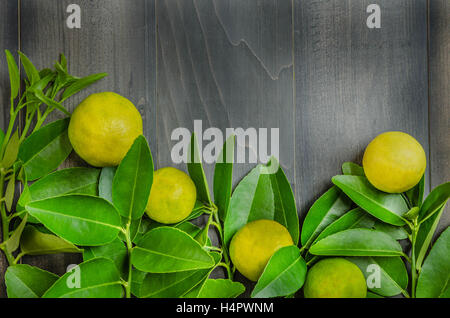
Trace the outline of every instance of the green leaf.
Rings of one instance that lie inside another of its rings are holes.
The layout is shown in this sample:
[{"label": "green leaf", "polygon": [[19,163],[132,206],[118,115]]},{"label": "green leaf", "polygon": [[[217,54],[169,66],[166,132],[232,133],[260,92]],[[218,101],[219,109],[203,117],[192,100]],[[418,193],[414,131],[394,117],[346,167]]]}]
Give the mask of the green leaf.
[{"label": "green leaf", "polygon": [[126,155],[118,167],[113,180],[112,195],[113,201],[121,216],[135,220],[141,218],[144,213],[148,201],[153,179],[153,160],[145,137],[141,135],[136,139]]},{"label": "green leaf", "polygon": [[228,138],[224,144],[221,152],[218,157],[217,161],[215,165],[213,186],[214,194],[214,200],[216,205],[218,209],[219,215],[220,220],[225,220],[226,213],[228,209],[231,197],[232,189],[232,184],[233,168],[234,158],[235,138],[234,134]]},{"label": "green leaf", "polygon": [[[198,285],[207,278],[215,267],[212,268],[171,273],[158,274],[148,273],[142,283],[140,293],[140,297],[147,298],[176,298],[181,297],[187,294]],[[213,252],[211,255],[216,265],[221,260],[221,254]]]},{"label": "green leaf", "polygon": [[29,88],[28,90],[33,93],[34,96],[40,101],[44,104],[48,105],[50,107],[58,109],[65,114],[69,116],[71,115],[69,111],[62,106],[61,104],[50,98],[45,95],[41,90]]},{"label": "green leaf", "polygon": [[307,214],[303,223],[301,235],[301,240],[302,246],[309,247],[324,229],[347,212],[351,205],[351,202],[344,193],[335,186],[333,186],[317,200],[313,204]]},{"label": "green leaf", "polygon": [[306,263],[302,257],[299,249],[295,246],[289,246],[280,249],[275,252],[269,260],[251,295],[254,298],[264,298],[286,296],[294,293],[302,287],[305,281],[307,269]]},{"label": "green leaf", "polygon": [[[82,167],[76,168],[69,168],[56,171],[36,181],[30,186],[25,186],[23,191],[18,201],[16,209],[18,211],[22,211],[25,209],[25,205],[30,202],[68,194],[82,194],[97,195],[97,187],[100,170],[98,169]],[[38,223],[38,220],[29,216],[28,223]]]},{"label": "green leaf", "polygon": [[416,238],[415,248],[416,264],[416,268],[420,271],[424,259],[433,238],[435,232],[445,208],[445,204],[443,204],[437,213],[435,213],[424,221],[420,226]]},{"label": "green leaf", "polygon": [[18,95],[20,86],[20,76],[18,67],[16,62],[9,50],[5,50],[5,51],[7,62],[9,73],[10,81],[11,95],[11,99],[15,99]]},{"label": "green leaf", "polygon": [[0,165],[4,168],[7,169],[11,167],[13,165],[17,158],[19,151],[19,140],[18,131],[16,131],[12,136],[7,145],[3,157],[3,159]]},{"label": "green leaf", "polygon": [[134,296],[139,297],[141,297],[140,294],[141,287],[144,280],[147,274],[146,272],[142,272],[134,268],[132,270],[131,288],[131,292]]},{"label": "green leaf", "polygon": [[15,174],[14,171],[11,175],[11,177],[8,182],[7,185],[5,193],[5,204],[8,211],[11,211],[12,204],[13,204],[15,189]]},{"label": "green leaf", "polygon": [[202,246],[189,235],[181,230],[170,227],[160,227],[150,231],[143,237],[139,241],[137,246],[133,248],[131,255],[131,262],[136,268],[142,271],[154,273],[167,273],[210,268],[214,266],[214,261],[210,255],[202,247]]},{"label": "green leaf", "polygon": [[387,234],[378,231],[367,229],[350,229],[333,234],[315,243],[310,249],[310,253],[316,255],[339,256],[405,256],[399,243]]},{"label": "green leaf", "polygon": [[[402,293],[407,294],[406,290],[408,286],[408,274],[405,265],[400,257],[348,257],[347,259],[359,267],[368,282],[369,283],[373,283],[374,287],[368,289],[377,294],[388,297],[394,296]],[[377,282],[372,280],[379,269],[380,279],[377,286]]]},{"label": "green leaf", "polygon": [[[120,277],[115,265],[111,260],[104,258],[96,258],[82,263],[61,277],[56,282],[43,296],[43,298],[119,298],[123,296],[123,289],[120,281]],[[79,286],[75,285],[79,280]]]},{"label": "green leaf", "polygon": [[112,260],[117,268],[122,278],[126,279],[128,275],[128,252],[126,247],[124,243],[120,239],[116,238],[115,240],[108,244],[102,246],[90,247],[86,247],[83,253],[83,261],[87,261],[91,259],[96,258],[103,257]]},{"label": "green leaf", "polygon": [[365,176],[364,170],[363,167],[352,162],[344,162],[342,165],[342,171],[344,175]]},{"label": "green leaf", "polygon": [[424,193],[425,183],[425,175],[423,175],[419,183],[411,189],[409,190],[405,193],[411,203],[412,206],[419,207],[422,205]]},{"label": "green leaf", "polygon": [[18,227],[14,230],[13,234],[9,237],[10,238],[1,245],[5,245],[6,250],[10,253],[14,252],[19,246],[21,237],[27,221],[27,216],[25,216],[22,220]]},{"label": "green leaf", "polygon": [[5,274],[5,281],[7,292],[9,298],[40,298],[46,291],[49,288],[58,280],[58,276],[54,274],[32,266],[23,264],[9,266]]},{"label": "green leaf", "polygon": [[187,168],[190,176],[195,184],[197,191],[197,200],[198,200],[209,205],[212,203],[209,191],[209,187],[206,178],[202,165],[201,154],[199,154],[197,139],[193,132],[191,139],[188,156],[189,160],[187,164]]},{"label": "green leaf", "polygon": [[332,178],[332,182],[336,185],[359,206],[372,215],[386,223],[400,226],[406,224],[405,223],[401,216],[409,210],[403,198],[400,194],[390,194],[380,191],[373,187],[365,177],[357,176],[352,176],[340,175]]},{"label": "green leaf", "polygon": [[374,225],[373,227],[375,230],[383,232],[387,234],[396,240],[402,240],[408,238],[408,234],[404,228],[405,227],[401,227],[388,224],[385,223],[377,220]]},{"label": "green leaf", "polygon": [[235,298],[245,292],[245,286],[238,282],[234,282],[229,279],[206,279],[199,292],[197,298]]},{"label": "green leaf", "polygon": [[117,236],[121,228],[120,218],[117,211],[112,204],[105,200],[97,197],[75,194],[77,195],[68,195],[31,202],[26,205],[26,210],[43,224],[50,230],[57,235],[72,243],[79,245],[94,246],[102,245],[113,241]]},{"label": "green leaf", "polygon": [[38,71],[26,55],[25,56],[22,52],[18,52],[21,61],[28,78],[31,84],[33,84],[39,81],[40,79],[39,73]]},{"label": "green leaf", "polygon": [[450,196],[450,182],[448,182],[438,186],[432,190],[423,203],[419,212],[419,217],[418,219],[419,223],[423,222],[430,217],[440,209],[443,204],[444,206]]},{"label": "green leaf", "polygon": [[448,226],[447,229],[443,232],[435,243],[424,263],[419,276],[417,284],[416,295],[419,298],[436,298],[441,297],[445,294],[448,295],[448,289],[450,286],[450,229]]},{"label": "green leaf", "polygon": [[22,161],[28,180],[32,181],[42,177],[54,170],[66,159],[72,150],[72,146],[68,136],[68,127],[70,119],[66,118],[51,123],[41,128],[26,138],[20,147],[19,153],[19,157]]},{"label": "green leaf", "polygon": [[234,234],[242,227],[249,222],[261,219],[273,220],[275,207],[274,204],[274,195],[272,189],[270,175],[261,173],[264,168],[262,165],[257,165],[247,176],[243,178],[234,191],[230,201],[230,205],[226,217],[224,227],[224,241],[226,247],[229,244]]},{"label": "green leaf", "polygon": [[287,178],[280,165],[275,158],[271,158],[268,166],[274,165],[279,167],[276,172],[270,175],[272,188],[274,195],[274,205],[275,209],[274,220],[286,227],[291,235],[292,238],[295,245],[297,245],[299,240],[299,219],[298,217],[294,194]]},{"label": "green leaf", "polygon": [[109,201],[109,202],[113,202],[112,197],[112,192],[113,180],[115,175],[116,169],[116,167],[104,167],[101,171],[98,188],[99,192],[99,196]]},{"label": "green leaf", "polygon": [[67,88],[65,90],[62,95],[61,100],[62,101],[66,100],[66,99],[82,90],[108,75],[107,73],[101,73],[97,74],[94,74],[78,79],[74,82]]},{"label": "green leaf", "polygon": [[24,230],[22,237],[20,241],[21,252],[27,255],[43,255],[63,253],[80,253],[83,251],[71,243],[66,241],[59,237],[51,234],[43,233],[38,230],[32,226],[27,226]]},{"label": "green leaf", "polygon": [[328,236],[348,229],[357,228],[372,228],[375,222],[375,220],[368,214],[365,211],[358,207],[348,212],[343,215],[338,219],[326,227],[317,237],[314,242],[316,242]]}]

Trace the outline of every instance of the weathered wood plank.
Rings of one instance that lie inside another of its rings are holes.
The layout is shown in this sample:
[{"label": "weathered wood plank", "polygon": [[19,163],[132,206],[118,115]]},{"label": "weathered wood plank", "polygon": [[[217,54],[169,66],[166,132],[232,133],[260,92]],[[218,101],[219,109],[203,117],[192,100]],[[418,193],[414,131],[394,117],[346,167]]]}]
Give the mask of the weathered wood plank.
[{"label": "weathered wood plank", "polygon": [[[430,155],[431,187],[433,188],[441,184],[450,180],[450,71],[450,5],[449,1],[443,0],[434,0],[429,2],[430,6],[429,45],[429,64],[430,86]],[[438,228],[438,234],[446,227],[450,225],[450,208],[447,206]]]},{"label": "weathered wood plank", "polygon": [[389,130],[400,130],[413,135],[423,146],[428,154],[427,48],[427,6],[425,0],[410,1],[406,0],[393,1],[385,0],[375,1],[381,6],[381,29],[369,29],[366,25],[368,14],[365,8],[374,1],[304,1],[296,0],[294,26],[296,126],[296,176],[298,204],[303,217],[314,200],[331,185],[330,177],[340,173],[341,164],[345,161],[361,162],[363,151],[370,140],[380,133]]},{"label": "weathered wood plank", "polygon": [[[145,134],[149,138],[152,148],[156,145],[155,134],[155,73],[155,25],[153,0],[137,0],[132,2],[125,0],[106,0],[96,1],[80,0],[75,2],[81,7],[81,29],[70,29],[66,27],[66,19],[69,15],[66,11],[67,6],[75,1],[45,0],[40,1],[22,0],[21,5],[22,22],[21,29],[21,48],[39,68],[48,67],[63,52],[69,61],[69,71],[73,74],[80,76],[101,72],[108,72],[109,76],[66,102],[66,106],[71,110],[84,98],[93,92],[114,91],[130,99],[139,109],[144,120]],[[80,262],[80,256],[67,254],[37,257],[26,257],[24,261],[60,274],[64,273],[68,264]],[[68,165],[84,165],[80,159],[73,155]],[[60,113],[55,113],[51,119],[64,116]]]},{"label": "weathered wood plank", "polygon": [[[159,166],[175,165],[171,158],[171,150],[176,141],[171,141],[171,133],[175,128],[185,127],[192,131],[194,120],[202,120],[203,130],[212,127],[217,127],[225,134],[225,128],[270,128],[280,128],[280,161],[292,183],[294,174],[293,103],[292,10],[290,1],[276,1],[266,0],[252,1],[168,0],[157,2],[156,12],[158,23],[157,45],[158,77],[157,95],[158,113],[158,143],[157,156]],[[235,183],[248,172],[254,164],[237,164],[235,171]],[[213,165],[207,165],[206,173],[211,186]],[[177,167],[184,168],[184,164]]]},{"label": "weathered wood plank", "polygon": [[[5,58],[4,51],[6,49],[10,50],[18,62],[17,56],[18,42],[18,1],[0,1],[0,46],[1,50],[0,55],[0,103],[1,107],[0,114],[0,128],[4,131],[8,125],[9,120],[10,98],[10,86],[7,63]],[[6,261],[2,253],[0,251],[0,297],[6,297],[4,281],[4,273],[7,267]],[[0,230],[0,236],[1,234],[1,228]]]}]

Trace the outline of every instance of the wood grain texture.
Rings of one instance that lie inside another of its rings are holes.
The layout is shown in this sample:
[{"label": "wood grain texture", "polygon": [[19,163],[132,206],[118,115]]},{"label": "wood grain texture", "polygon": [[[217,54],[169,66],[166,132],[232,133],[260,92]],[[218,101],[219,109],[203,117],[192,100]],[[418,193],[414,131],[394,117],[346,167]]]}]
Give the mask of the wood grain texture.
[{"label": "wood grain texture", "polygon": [[[192,131],[194,120],[202,120],[204,130],[210,127],[217,127],[225,134],[226,128],[280,128],[280,162],[293,184],[294,177],[293,100],[292,12],[291,1],[280,1],[262,0],[254,1],[168,0],[157,2],[156,12],[158,27],[157,42],[158,62],[157,93],[158,143],[157,156],[159,165],[173,165],[170,154],[172,147],[176,142],[171,140],[171,133],[175,128],[185,127]],[[255,164],[236,164],[234,179],[235,184]],[[212,186],[212,165],[206,165],[207,178]],[[237,147],[244,147],[248,151],[257,151],[246,144]]]},{"label": "wood grain texture", "polygon": [[297,201],[301,216],[305,215],[312,202],[331,185],[330,177],[341,173],[341,164],[346,161],[361,162],[363,151],[368,143],[379,133],[390,130],[399,130],[409,133],[417,139],[428,154],[427,53],[427,8],[425,0],[410,1],[406,0],[393,1],[387,0],[375,1],[381,6],[381,29],[369,29],[366,25],[366,7],[374,1],[305,1],[295,0],[295,26],[294,48],[295,52],[296,138],[296,167]]},{"label": "wood grain texture", "polygon": [[[81,29],[70,29],[66,27],[66,7],[74,1],[46,0],[40,1],[24,0],[21,3],[21,48],[38,68],[48,67],[63,52],[69,61],[69,72],[78,76],[85,76],[93,73],[108,72],[109,76],[67,101],[66,107],[71,111],[84,98],[93,92],[113,91],[128,98],[138,107],[144,122],[144,134],[148,136],[155,135],[155,75],[155,33],[154,0],[136,0],[132,2],[126,0],[76,1],[81,7]],[[81,258],[77,253],[24,258],[24,262],[32,264],[59,274],[65,273],[67,265],[80,262]],[[72,155],[65,166],[85,165],[76,155]],[[63,117],[62,113],[55,112],[49,120]],[[150,138],[151,146],[157,141]]]},{"label": "wood grain texture", "polygon": [[[18,1],[0,1],[0,63],[0,128],[4,131],[8,124],[9,120],[10,98],[10,84],[8,70],[4,50],[7,49],[15,56],[18,63],[18,57],[16,52],[19,44],[18,37]],[[6,261],[2,253],[0,251],[0,297],[4,296],[4,291],[5,287],[3,278],[7,265]],[[0,230],[0,236],[1,234],[1,228]]]},{"label": "wood grain texture", "polygon": [[[442,183],[450,181],[450,2],[446,0],[433,0],[429,2],[430,6],[429,11],[429,52],[430,102],[429,106],[430,116],[430,155],[431,187],[433,188]],[[439,233],[450,225],[450,209],[447,204],[446,210],[442,216],[437,232]]]}]

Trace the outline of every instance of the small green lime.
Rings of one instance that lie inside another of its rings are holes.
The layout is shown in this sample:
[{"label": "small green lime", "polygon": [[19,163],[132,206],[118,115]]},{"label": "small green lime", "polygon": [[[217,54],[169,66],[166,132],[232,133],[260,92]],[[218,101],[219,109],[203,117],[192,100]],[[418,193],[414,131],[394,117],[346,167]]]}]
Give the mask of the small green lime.
[{"label": "small green lime", "polygon": [[366,298],[367,290],[365,279],[363,274],[357,266],[351,262],[343,258],[326,258],[315,264],[308,272],[304,288],[304,294],[305,298]]}]

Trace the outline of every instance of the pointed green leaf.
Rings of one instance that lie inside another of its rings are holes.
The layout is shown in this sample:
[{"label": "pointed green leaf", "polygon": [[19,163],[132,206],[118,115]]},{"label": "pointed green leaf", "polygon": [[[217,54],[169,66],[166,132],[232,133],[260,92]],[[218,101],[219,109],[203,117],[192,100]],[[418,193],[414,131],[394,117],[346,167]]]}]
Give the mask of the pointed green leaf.
[{"label": "pointed green leaf", "polygon": [[19,151],[19,140],[18,131],[16,131],[12,136],[7,145],[4,153],[2,162],[1,163],[1,167],[5,168],[6,169],[10,168],[14,163],[16,161]]},{"label": "pointed green leaf", "polygon": [[10,81],[11,95],[11,99],[15,99],[18,95],[20,86],[20,76],[18,67],[16,62],[9,50],[5,50],[5,51],[7,62],[9,73]]},{"label": "pointed green leaf", "polygon": [[43,255],[63,253],[80,253],[83,251],[81,249],[59,237],[51,234],[43,233],[38,230],[32,226],[27,226],[24,231],[21,238],[20,242],[21,252],[27,255]]},{"label": "pointed green leaf", "polygon": [[67,88],[65,90],[62,95],[61,100],[62,101],[66,100],[66,99],[82,90],[108,75],[107,73],[101,73],[97,74],[94,74],[78,79],[74,82]]},{"label": "pointed green leaf", "polygon": [[217,161],[215,165],[214,176],[214,181],[213,185],[214,191],[214,200],[219,212],[219,216],[221,220],[225,220],[226,213],[228,209],[229,203],[231,198],[232,188],[233,167],[234,159],[235,138],[234,134],[228,138],[224,144],[221,152],[218,157]]},{"label": "pointed green leaf", "polygon": [[[211,267],[213,268],[179,272],[159,274],[147,273],[142,283],[140,293],[140,297],[147,298],[176,298],[181,297],[187,294],[209,276],[211,272],[215,267]],[[216,265],[221,260],[221,254],[214,252],[210,254]]]},{"label": "pointed green leaf", "polygon": [[69,116],[71,115],[69,111],[63,106],[58,102],[46,96],[41,90],[33,89],[30,88],[29,91],[33,93],[34,96],[44,104],[46,104],[48,106],[59,110],[65,114]]},{"label": "pointed green leaf", "polygon": [[424,193],[425,183],[425,175],[423,175],[420,181],[416,186],[409,190],[405,193],[411,203],[412,206],[419,207],[422,205]]},{"label": "pointed green leaf", "polygon": [[9,266],[5,274],[5,282],[7,289],[8,298],[40,298],[46,291],[49,288],[58,280],[58,276],[54,274],[32,266],[23,264]]},{"label": "pointed green leaf", "polygon": [[306,264],[300,253],[300,250],[295,246],[289,246],[280,249],[273,254],[266,266],[251,295],[254,298],[265,298],[285,296],[292,294],[299,290],[303,285],[305,281],[307,269]]},{"label": "pointed green leaf", "polygon": [[405,256],[399,243],[387,234],[378,231],[367,229],[350,229],[330,235],[312,245],[310,249],[310,253],[315,255],[338,256]]},{"label": "pointed green leaf", "polygon": [[334,186],[314,202],[306,216],[302,226],[301,239],[302,246],[310,246],[323,230],[329,225],[335,221],[347,212],[351,205],[351,202],[344,193]]},{"label": "pointed green leaf", "polygon": [[104,199],[91,196],[74,194],[76,195],[68,195],[41,200],[28,203],[25,208],[31,215],[37,219],[55,234],[74,244],[80,245],[93,246],[103,245],[112,241],[116,238],[121,228],[120,218],[118,213],[114,206]]},{"label": "pointed green leaf", "polygon": [[124,242],[117,238],[109,244],[93,247],[86,247],[83,253],[83,261],[87,261],[94,258],[104,257],[113,261],[122,278],[126,279],[128,274],[128,252]]},{"label": "pointed green leaf", "polygon": [[8,211],[11,211],[12,204],[13,204],[15,189],[15,174],[14,171],[11,175],[11,177],[8,182],[7,185],[5,193],[5,204]]},{"label": "pointed green leaf", "polygon": [[291,235],[292,238],[295,245],[297,245],[299,240],[299,219],[298,217],[294,194],[290,184],[281,166],[274,157],[270,159],[269,166],[273,165],[278,167],[277,171],[270,175],[272,188],[274,195],[274,205],[275,209],[274,220],[286,227]]},{"label": "pointed green leaf", "polygon": [[26,55],[25,56],[22,52],[18,52],[21,61],[28,78],[31,84],[31,85],[39,81],[40,79],[39,73],[38,71]]},{"label": "pointed green leaf", "polygon": [[448,294],[448,289],[450,286],[450,228],[448,227],[440,236],[434,245],[424,263],[417,283],[416,296],[419,298],[438,298]]},{"label": "pointed green leaf", "polygon": [[[401,294],[407,294],[406,290],[408,286],[408,274],[404,263],[400,257],[348,257],[347,259],[349,260],[359,267],[368,282],[370,286],[375,286],[367,289],[379,295],[389,297]],[[375,271],[379,271],[380,277],[379,284],[371,279]]]},{"label": "pointed green leaf", "polygon": [[65,118],[51,123],[41,128],[26,138],[20,147],[19,153],[19,157],[22,161],[28,180],[32,181],[42,177],[54,170],[66,159],[72,150],[72,146],[69,140],[68,133],[69,118]]},{"label": "pointed green leaf", "polygon": [[27,221],[27,216],[25,216],[22,220],[18,227],[14,230],[13,234],[10,236],[8,240],[3,243],[3,244],[8,252],[11,253],[15,251],[19,246],[21,237]]},{"label": "pointed green leaf", "polygon": [[205,251],[199,243],[186,233],[178,229],[170,227],[160,227],[152,230],[145,235],[138,241],[138,245],[133,248],[131,255],[131,262],[136,268],[142,271],[154,273],[167,273],[210,268],[214,266],[214,261],[210,255]]},{"label": "pointed green leaf", "polygon": [[365,177],[344,175],[340,175],[332,178],[332,182],[336,185],[359,206],[372,215],[386,223],[399,226],[404,225],[404,221],[401,216],[409,210],[403,198],[400,194],[390,194],[380,191],[373,187]]},{"label": "pointed green leaf", "polygon": [[398,240],[402,240],[408,238],[408,234],[405,229],[404,227],[401,227],[388,224],[377,220],[374,224],[373,228],[378,231],[380,231],[385,233],[391,236],[393,239]]},{"label": "pointed green leaf", "polygon": [[444,205],[450,197],[450,182],[448,182],[438,186],[432,190],[423,203],[419,212],[419,219],[418,217],[419,223],[424,221],[435,213],[440,209],[442,205]]},{"label": "pointed green leaf", "polygon": [[[96,258],[82,263],[58,279],[54,285],[43,295],[43,298],[119,298],[123,296],[123,289],[120,281],[120,277],[115,265],[111,260],[104,258]],[[79,286],[76,286],[76,280],[79,279]]]},{"label": "pointed green leaf", "polygon": [[99,196],[109,201],[109,202],[113,202],[112,197],[112,190],[113,180],[115,175],[116,169],[116,167],[104,167],[101,171],[99,182],[98,191],[99,189]]},{"label": "pointed green leaf", "polygon": [[240,295],[245,291],[245,286],[239,282],[235,282],[229,279],[207,279],[202,286],[197,297],[198,298],[235,298]]},{"label": "pointed green leaf", "polygon": [[197,191],[197,199],[211,206],[211,199],[208,185],[202,164],[201,154],[199,154],[197,139],[193,132],[191,139],[188,156],[189,160],[187,166],[188,172],[194,183],[196,187]]},{"label": "pointed green leaf", "polygon": [[[25,205],[30,202],[68,194],[82,194],[97,195],[98,179],[101,170],[97,169],[84,167],[78,167],[76,168],[69,168],[56,171],[36,181],[30,186],[26,185],[18,201],[16,209],[17,211],[21,211],[25,209]],[[29,223],[38,223],[37,219],[30,217],[28,220]]]},{"label": "pointed green leaf", "polygon": [[316,242],[328,236],[348,229],[357,228],[370,228],[374,225],[375,221],[370,215],[360,208],[355,208],[341,216],[341,217],[326,227],[315,240]]},{"label": "pointed green leaf", "polygon": [[275,214],[274,195],[272,189],[270,175],[261,173],[264,167],[258,164],[248,175],[243,178],[234,191],[230,201],[229,209],[226,216],[224,227],[224,241],[226,247],[229,244],[234,234],[242,227],[249,222],[261,219],[273,220]]},{"label": "pointed green leaf", "polygon": [[435,213],[424,221],[424,222],[420,224],[419,230],[416,237],[415,249],[416,251],[415,255],[416,257],[416,269],[420,270],[424,260],[429,248],[435,232],[445,208],[445,204],[443,204],[437,213]]},{"label": "pointed green leaf", "polygon": [[361,176],[365,176],[363,167],[360,166],[352,162],[344,162],[342,165],[342,171],[344,175],[350,175]]},{"label": "pointed green leaf", "polygon": [[148,200],[153,180],[153,160],[145,137],[141,135],[137,137],[130,149],[118,167],[113,180],[112,195],[113,203],[117,208],[121,216],[135,220],[141,218],[144,213]]}]

